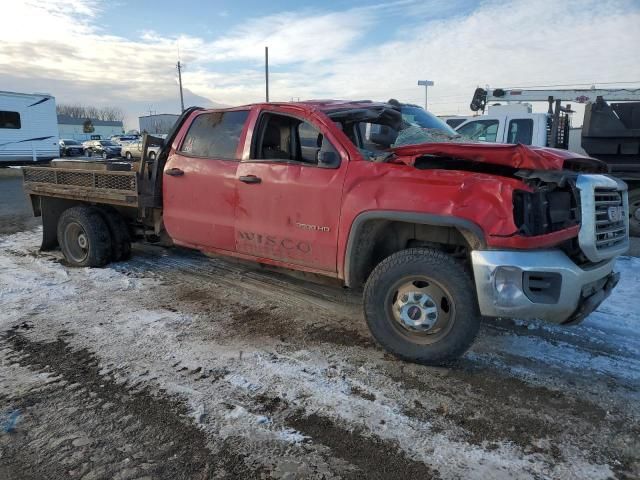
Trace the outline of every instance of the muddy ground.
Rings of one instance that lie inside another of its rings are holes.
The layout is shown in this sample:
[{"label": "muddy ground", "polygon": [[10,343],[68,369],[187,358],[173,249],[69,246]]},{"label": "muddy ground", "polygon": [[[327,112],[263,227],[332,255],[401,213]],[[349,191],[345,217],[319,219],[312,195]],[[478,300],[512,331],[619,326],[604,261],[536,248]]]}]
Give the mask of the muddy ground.
[{"label": "muddy ground", "polygon": [[165,478],[367,478],[437,479],[464,478],[638,478],[640,474],[640,298],[640,259],[625,256],[617,263],[623,280],[612,298],[579,327],[561,328],[542,323],[507,320],[484,321],[478,341],[460,362],[447,368],[426,367],[398,361],[377,346],[367,332],[360,309],[360,293],[300,280],[278,273],[181,250],[138,245],[131,260],[102,269],[68,269],[57,252],[38,253],[39,232],[13,180],[0,177],[0,461],[0,478],[30,479]]}]

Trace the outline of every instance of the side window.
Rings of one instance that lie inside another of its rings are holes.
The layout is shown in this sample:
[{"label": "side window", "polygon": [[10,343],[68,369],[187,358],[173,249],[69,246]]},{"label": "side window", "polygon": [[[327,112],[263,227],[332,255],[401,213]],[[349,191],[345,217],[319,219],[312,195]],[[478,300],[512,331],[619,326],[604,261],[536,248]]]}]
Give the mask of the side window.
[{"label": "side window", "polygon": [[298,162],[309,165],[314,165],[326,168],[337,168],[340,163],[338,152],[317,128],[311,124],[296,118],[283,115],[265,114],[259,123],[260,127],[256,140],[251,158],[268,160]]},{"label": "side window", "polygon": [[19,112],[5,111],[0,111],[0,128],[9,129],[21,129],[21,120]]},{"label": "side window", "polygon": [[363,149],[374,152],[379,151],[387,151],[395,141],[398,135],[398,131],[387,125],[372,123],[366,123],[360,122],[358,126]]},{"label": "side window", "polygon": [[215,112],[201,114],[194,119],[183,141],[180,151],[193,156],[223,159],[235,159],[238,145],[243,128],[249,112],[245,110],[239,111]]},{"label": "side window", "polygon": [[[339,166],[339,155],[337,151],[324,135],[314,126],[306,122],[302,122],[297,125],[299,151],[299,161],[310,164],[317,165],[326,162],[328,156],[332,156],[333,168]],[[327,167],[330,165],[322,165],[321,166]]]},{"label": "side window", "polygon": [[531,145],[533,133],[533,119],[512,119],[509,123],[507,143],[512,144],[520,144]]},{"label": "side window", "polygon": [[466,119],[462,118],[457,118],[459,119],[447,119],[446,122],[448,125],[455,129],[458,126],[463,123]]},{"label": "side window", "polygon": [[458,128],[456,132],[473,140],[492,142],[495,142],[497,137],[497,132],[499,124],[499,120],[475,120],[477,121],[472,121]]}]

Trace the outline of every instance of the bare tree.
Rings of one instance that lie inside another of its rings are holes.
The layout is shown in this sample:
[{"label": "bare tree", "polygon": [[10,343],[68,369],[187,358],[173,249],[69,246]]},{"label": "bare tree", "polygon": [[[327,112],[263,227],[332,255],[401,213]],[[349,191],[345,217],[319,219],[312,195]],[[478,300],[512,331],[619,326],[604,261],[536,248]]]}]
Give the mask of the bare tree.
[{"label": "bare tree", "polygon": [[100,110],[96,107],[92,106],[86,106],[85,109],[86,116],[89,118],[95,119],[99,119]]},{"label": "bare tree", "polygon": [[77,104],[58,104],[56,107],[57,114],[67,115],[73,118],[83,118],[86,116],[85,111],[85,107],[81,105]]},{"label": "bare tree", "polygon": [[78,104],[59,104],[56,106],[57,114],[67,115],[73,118],[86,119],[90,119],[106,121],[123,121],[125,116],[123,110],[117,107],[104,107],[86,106]]},{"label": "bare tree", "polygon": [[101,109],[101,120],[108,121],[124,121],[124,113],[121,108],[115,107],[105,107]]}]

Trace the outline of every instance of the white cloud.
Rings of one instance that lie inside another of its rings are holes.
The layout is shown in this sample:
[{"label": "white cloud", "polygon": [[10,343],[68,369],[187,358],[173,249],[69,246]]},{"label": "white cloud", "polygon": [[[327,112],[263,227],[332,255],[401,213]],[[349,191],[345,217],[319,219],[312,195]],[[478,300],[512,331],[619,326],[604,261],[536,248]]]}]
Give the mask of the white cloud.
[{"label": "white cloud", "polygon": [[[634,49],[640,42],[640,4],[631,0],[570,0],[565,2],[512,0],[482,2],[469,14],[456,13],[450,3],[401,0],[388,4],[373,4],[340,12],[308,10],[285,12],[248,20],[227,34],[211,41],[186,34],[174,37],[148,31],[133,39],[114,36],[100,27],[101,4],[96,0],[29,0],[3,5],[3,27],[0,31],[0,88],[54,92],[60,101],[119,105],[128,111],[130,124],[151,105],[179,108],[175,66],[179,46],[181,59],[187,66],[182,79],[198,101],[212,100],[228,104],[247,103],[264,99],[263,66],[264,45],[270,45],[271,99],[310,98],[359,98],[386,99],[393,96],[406,101],[423,102],[423,90],[416,85],[417,79],[428,78],[437,83],[430,91],[430,107],[437,113],[464,113],[475,86],[489,84],[496,87],[545,83],[640,80],[640,64]],[[386,34],[391,40],[371,44],[372,32],[390,28],[389,18],[399,19],[406,15],[406,27]]]}]

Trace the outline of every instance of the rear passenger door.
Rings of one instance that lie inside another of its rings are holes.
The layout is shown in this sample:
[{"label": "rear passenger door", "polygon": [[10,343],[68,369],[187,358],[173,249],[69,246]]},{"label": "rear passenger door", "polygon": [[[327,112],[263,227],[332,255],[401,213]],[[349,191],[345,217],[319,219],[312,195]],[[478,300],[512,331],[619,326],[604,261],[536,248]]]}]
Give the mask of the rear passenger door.
[{"label": "rear passenger door", "polygon": [[179,144],[177,150],[170,155],[164,169],[163,186],[164,224],[169,234],[177,244],[194,247],[203,250],[216,250],[235,251],[235,238],[234,215],[237,202],[237,182],[236,173],[239,163],[239,143],[249,111],[245,110],[201,112],[192,120],[184,137],[176,139]]}]

